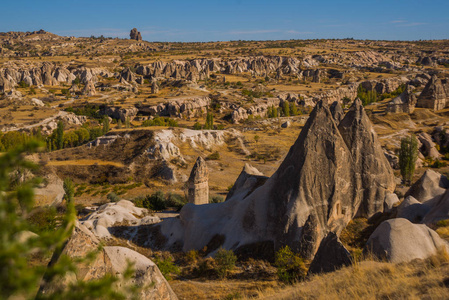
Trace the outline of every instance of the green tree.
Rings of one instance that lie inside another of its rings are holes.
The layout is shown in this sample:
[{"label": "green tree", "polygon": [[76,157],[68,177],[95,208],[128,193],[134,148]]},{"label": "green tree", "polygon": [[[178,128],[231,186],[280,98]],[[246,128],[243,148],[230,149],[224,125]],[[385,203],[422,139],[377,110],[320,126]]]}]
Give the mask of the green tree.
[{"label": "green tree", "polygon": [[79,137],[76,133],[75,131],[71,131],[64,133],[63,137],[64,143],[63,141],[64,148],[70,147],[74,147],[78,145]]},{"label": "green tree", "polygon": [[405,137],[401,139],[401,146],[399,152],[399,164],[402,177],[404,182],[410,184],[412,180],[414,174],[415,168],[415,164],[417,159],[418,153],[418,142],[415,136],[412,133],[409,137]]},{"label": "green tree", "polygon": [[102,129],[104,135],[105,134],[110,131],[110,126],[109,117],[105,115],[103,119],[103,125]]},{"label": "green tree", "polygon": [[[40,230],[30,222],[28,217],[34,205],[33,187],[40,181],[36,179],[22,182],[15,186],[11,185],[10,175],[12,170],[19,168],[35,170],[38,166],[23,159],[25,154],[34,152],[44,145],[34,140],[7,152],[0,157],[0,292],[0,299],[63,299],[67,300],[76,299],[125,299],[124,295],[116,291],[113,287],[118,278],[109,276],[87,282],[77,281],[59,290],[45,294],[38,293],[36,297],[36,289],[43,281],[50,282],[57,278],[62,278],[72,272],[76,272],[76,266],[67,256],[61,256],[61,260],[57,260],[48,266],[36,264],[30,264],[30,259],[38,257],[51,257],[53,253],[60,253],[66,241],[72,233],[76,219],[73,201],[67,201],[66,213],[56,229]],[[26,239],[18,238],[20,234],[29,231],[39,232],[39,235],[33,236]],[[65,189],[71,194],[65,181]],[[50,210],[47,216],[51,219],[52,214]]]},{"label": "green tree", "polygon": [[65,178],[63,184],[63,188],[65,193],[64,198],[67,202],[68,203],[73,203],[74,194],[75,192],[75,188],[73,182],[70,178]]},{"label": "green tree", "polygon": [[131,124],[129,116],[127,116],[125,120],[125,128],[130,128],[131,126]]},{"label": "green tree", "polygon": [[117,128],[120,129],[121,129],[123,125],[121,120],[120,118],[117,122]]},{"label": "green tree", "polygon": [[207,129],[213,129],[214,127],[213,114],[208,112],[206,116],[206,120],[204,128]]},{"label": "green tree", "polygon": [[283,115],[287,117],[290,116],[290,107],[288,102],[286,101],[284,101],[282,109]]},{"label": "green tree", "polygon": [[75,132],[78,137],[78,144],[80,145],[89,140],[89,135],[90,137],[89,131],[85,128],[84,127],[77,129]]},{"label": "green tree", "polygon": [[59,121],[57,124],[56,132],[55,137],[56,148],[59,149],[63,149],[64,143],[64,125],[62,121]]},{"label": "green tree", "polygon": [[295,103],[294,102],[290,102],[289,107],[290,111],[290,115],[295,116],[298,114],[297,108]]}]

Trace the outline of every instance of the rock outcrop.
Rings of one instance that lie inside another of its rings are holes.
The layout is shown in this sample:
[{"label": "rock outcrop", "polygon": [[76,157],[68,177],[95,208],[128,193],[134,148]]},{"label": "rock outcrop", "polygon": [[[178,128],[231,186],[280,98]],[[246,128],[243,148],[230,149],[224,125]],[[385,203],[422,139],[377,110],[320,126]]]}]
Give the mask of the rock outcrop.
[{"label": "rock outcrop", "polygon": [[[155,226],[154,231],[160,232],[165,241],[159,247],[168,249],[178,247],[185,251],[202,248],[208,244],[208,250],[212,252],[220,247],[236,250],[244,246],[247,250],[264,244],[266,248],[277,249],[287,244],[295,253],[300,251],[307,219],[317,236],[309,238],[313,243],[307,247],[315,252],[323,238],[330,232],[338,234],[356,214],[367,216],[383,209],[385,194],[394,190],[394,178],[390,167],[383,154],[367,117],[360,103],[355,104],[341,126],[337,126],[327,105],[320,101],[314,109],[297,139],[277,171],[261,186],[257,188],[243,199],[241,194],[237,193],[222,203],[196,206],[189,203],[181,210],[179,218],[166,220]],[[149,235],[149,243],[155,237]],[[358,147],[362,149],[352,149]]]},{"label": "rock outcrop", "polygon": [[96,95],[95,85],[94,85],[93,81],[89,81],[85,86],[83,91],[83,95],[92,96]]},{"label": "rock outcrop", "polygon": [[422,203],[420,202],[412,196],[407,196],[397,208],[397,218],[403,218],[408,220],[413,223],[421,223],[428,212],[430,211],[431,207],[428,203]]},{"label": "rock outcrop", "polygon": [[101,206],[94,212],[88,216],[88,217],[81,221],[81,224],[90,230],[97,238],[111,238],[111,228],[118,224],[122,225],[137,226],[143,224],[149,224],[156,223],[160,221],[158,217],[150,216],[146,216],[149,212],[145,209],[136,207],[131,201],[125,200],[121,200],[115,203],[108,203]]},{"label": "rock outcrop", "polygon": [[65,193],[63,186],[63,182],[57,175],[51,174],[46,174],[44,178],[44,182],[38,186],[34,189],[36,204],[39,205],[55,205],[60,204],[63,200]]},{"label": "rock outcrop", "polygon": [[449,219],[449,193],[447,189],[446,192],[440,196],[428,201],[424,204],[427,204],[431,206],[431,208],[428,213],[424,217],[422,222],[426,224],[435,223],[441,220],[444,220]]},{"label": "rock outcrop", "polygon": [[398,218],[385,221],[378,226],[368,240],[364,251],[373,253],[380,259],[385,259],[393,263],[409,262],[414,259],[424,259],[436,254],[441,249],[449,250],[447,242],[440,238],[438,234],[425,225],[419,224],[414,224],[407,220],[402,218]]},{"label": "rock outcrop", "polygon": [[[64,289],[67,285],[76,280],[87,281],[101,278],[108,274],[113,275],[118,277],[119,281],[116,288],[122,293],[127,291],[123,287],[134,285],[140,288],[138,296],[139,299],[178,299],[161,273],[156,264],[146,257],[130,249],[123,247],[107,246],[100,249],[94,260],[86,264],[78,264],[77,272],[72,276],[68,275],[61,280],[48,282],[46,275],[40,288],[39,293],[44,294]],[[66,243],[62,252],[57,253],[53,256],[51,264],[60,259],[61,255],[65,255],[72,259],[83,259],[91,252],[98,251],[101,242],[83,225],[77,224],[72,235]],[[128,281],[123,278],[129,263],[133,264],[134,272],[133,277]],[[128,297],[132,295],[124,294]]]},{"label": "rock outcrop", "polygon": [[238,198],[243,199],[249,194],[253,192],[257,188],[263,185],[269,177],[265,176],[254,167],[246,163],[242,171],[232,187],[227,194],[226,201],[235,195],[239,194]]},{"label": "rock outcrop", "polygon": [[130,39],[140,41],[142,40],[141,33],[135,28],[133,28],[130,32]]},{"label": "rock outcrop", "polygon": [[330,110],[334,119],[337,125],[338,124],[342,121],[342,120],[344,117],[344,112],[340,103],[341,102],[336,101],[332,103],[330,107]]},{"label": "rock outcrop", "polygon": [[427,169],[420,179],[415,182],[406,193],[404,197],[412,196],[420,202],[422,203],[435,197],[441,195],[446,192],[449,187],[449,181],[446,176],[443,175],[430,169]]},{"label": "rock outcrop", "polygon": [[434,141],[433,143],[432,137],[428,134],[424,132],[420,133],[417,137],[419,141],[421,144],[420,151],[425,157],[429,156],[433,159],[438,159],[442,156],[436,148],[436,145]]},{"label": "rock outcrop", "polygon": [[355,192],[363,191],[362,202],[357,213],[358,216],[370,217],[375,213],[383,210],[383,201],[387,193],[393,191],[395,186],[395,178],[391,168],[378,141],[377,136],[373,128],[371,123],[364,110],[360,99],[356,99],[350,110],[338,126],[343,138],[351,152],[354,166],[354,174],[356,175],[354,189]]},{"label": "rock outcrop", "polygon": [[387,105],[386,111],[392,113],[407,113],[409,114],[413,113],[417,102],[417,98],[416,94],[413,93],[414,87],[410,85],[407,85],[404,91],[397,97],[391,100]]},{"label": "rock outcrop", "polygon": [[449,93],[449,79],[440,79],[435,75],[433,75],[424,88],[417,100],[417,107],[429,108],[435,111],[440,110],[446,107],[448,103]]},{"label": "rock outcrop", "polygon": [[202,157],[198,157],[192,169],[188,182],[188,202],[197,205],[205,204],[209,203],[209,189],[208,180],[209,174],[207,166],[205,161]]},{"label": "rock outcrop", "polygon": [[348,250],[344,247],[335,233],[330,232],[322,241],[314,258],[310,266],[308,271],[308,275],[324,273],[332,272],[345,266],[348,266],[352,264],[352,257]]},{"label": "rock outcrop", "polygon": [[384,205],[384,212],[390,212],[396,204],[400,202],[399,198],[398,197],[395,193],[389,193],[385,196]]}]

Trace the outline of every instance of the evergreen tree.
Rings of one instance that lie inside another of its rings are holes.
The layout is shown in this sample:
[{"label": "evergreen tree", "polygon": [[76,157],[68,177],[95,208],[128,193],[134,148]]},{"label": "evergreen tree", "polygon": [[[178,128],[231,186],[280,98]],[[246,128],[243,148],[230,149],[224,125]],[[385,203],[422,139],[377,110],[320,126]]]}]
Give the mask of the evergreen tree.
[{"label": "evergreen tree", "polygon": [[130,128],[131,126],[131,124],[129,116],[127,116],[125,120],[125,128]]},{"label": "evergreen tree", "polygon": [[110,129],[109,117],[105,115],[103,119],[103,126],[102,128],[103,134],[106,134]]},{"label": "evergreen tree", "polygon": [[287,117],[290,116],[290,110],[289,103],[286,101],[284,101],[282,109],[283,113],[283,115]]},{"label": "evergreen tree", "polygon": [[413,134],[408,137],[402,138],[401,141],[401,145],[399,155],[399,162],[401,174],[404,182],[410,184],[412,180],[415,169],[415,164],[417,159],[418,153],[418,142],[415,136]]},{"label": "evergreen tree", "polygon": [[213,114],[208,112],[206,118],[205,129],[212,129],[214,128],[213,121]]},{"label": "evergreen tree", "polygon": [[294,102],[290,102],[290,115],[294,116],[298,114],[297,108]]},{"label": "evergreen tree", "polygon": [[57,124],[55,140],[57,149],[63,149],[64,143],[64,125],[62,121],[59,121]]}]

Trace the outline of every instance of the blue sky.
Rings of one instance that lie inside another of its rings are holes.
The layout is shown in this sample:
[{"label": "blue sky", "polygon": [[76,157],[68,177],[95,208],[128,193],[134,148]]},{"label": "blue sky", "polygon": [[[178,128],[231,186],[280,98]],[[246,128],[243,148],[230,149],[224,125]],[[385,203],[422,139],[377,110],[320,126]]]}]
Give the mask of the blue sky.
[{"label": "blue sky", "polygon": [[162,1],[70,0],[23,0],[19,2],[10,0],[2,0],[0,15],[0,31],[30,31],[42,29],[64,36],[99,36],[127,38],[131,29],[136,26],[146,41],[210,41],[339,38],[402,40],[437,39],[449,39],[449,0],[358,0],[275,1],[231,0],[188,1],[168,0]]}]

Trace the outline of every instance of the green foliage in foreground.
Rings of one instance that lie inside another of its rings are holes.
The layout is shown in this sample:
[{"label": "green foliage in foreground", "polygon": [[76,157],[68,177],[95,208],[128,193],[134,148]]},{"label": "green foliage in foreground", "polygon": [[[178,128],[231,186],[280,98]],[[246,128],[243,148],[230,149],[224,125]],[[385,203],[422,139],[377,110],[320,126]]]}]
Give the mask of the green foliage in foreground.
[{"label": "green foliage in foreground", "polygon": [[[76,218],[72,199],[73,195],[73,185],[68,179],[64,183],[64,187],[68,195],[66,195],[67,204],[66,213],[62,219],[59,228],[55,230],[38,229],[30,223],[27,217],[30,213],[34,204],[33,186],[37,184],[38,180],[34,180],[11,184],[10,173],[18,168],[33,170],[38,166],[23,159],[25,153],[33,152],[44,145],[35,141],[31,141],[0,156],[0,291],[0,299],[22,298],[51,299],[124,299],[123,295],[111,288],[118,278],[108,276],[87,282],[76,281],[64,288],[60,285],[56,291],[45,294],[37,293],[42,279],[47,282],[63,278],[67,273],[76,271],[76,265],[67,257],[62,255],[48,267],[41,264],[29,264],[30,259],[50,257],[56,253],[61,253],[65,242],[70,236],[73,230]],[[39,235],[25,238],[18,237],[29,231],[39,232]]]},{"label": "green foliage in foreground", "polygon": [[275,265],[277,268],[278,279],[286,283],[293,283],[305,277],[307,273],[307,269],[302,259],[297,254],[293,253],[289,247],[285,246],[279,250],[276,254],[275,259]]},{"label": "green foliage in foreground", "polygon": [[234,254],[232,250],[226,250],[222,248],[220,248],[217,252],[215,256],[216,269],[217,275],[221,278],[225,278],[228,274],[231,271],[235,268],[235,264],[237,260],[237,258],[235,254]]}]

